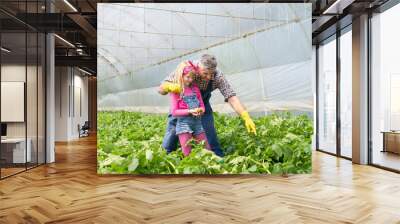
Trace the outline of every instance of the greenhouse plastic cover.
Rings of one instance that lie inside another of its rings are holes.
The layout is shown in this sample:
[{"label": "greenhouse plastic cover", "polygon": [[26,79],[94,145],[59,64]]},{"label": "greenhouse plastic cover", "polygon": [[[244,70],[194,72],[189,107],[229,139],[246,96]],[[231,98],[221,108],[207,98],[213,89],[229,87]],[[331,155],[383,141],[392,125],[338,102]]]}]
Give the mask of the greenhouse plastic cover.
[{"label": "greenhouse plastic cover", "polygon": [[[265,112],[279,110],[304,111],[313,112],[313,80],[311,34],[311,4],[243,3],[181,4],[131,3],[126,4],[116,3],[98,4],[98,110],[119,110],[140,111],[152,113],[166,113],[169,109],[169,97],[158,94],[157,90],[161,82],[182,60],[198,60],[203,53],[215,54],[218,62],[218,67],[224,74],[236,92],[239,98],[250,112]],[[229,113],[233,112],[229,104],[224,102],[223,97],[217,89],[210,100],[214,111]]]}]

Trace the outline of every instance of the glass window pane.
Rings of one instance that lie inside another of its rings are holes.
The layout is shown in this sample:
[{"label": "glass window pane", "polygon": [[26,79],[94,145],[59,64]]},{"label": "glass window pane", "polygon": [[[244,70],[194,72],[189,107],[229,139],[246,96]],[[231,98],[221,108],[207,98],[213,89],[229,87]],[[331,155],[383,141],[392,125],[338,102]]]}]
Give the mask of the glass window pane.
[{"label": "glass window pane", "polygon": [[[2,137],[0,147],[0,177],[4,178],[8,176],[25,170],[45,161],[45,81],[45,35],[31,28],[1,12],[0,17],[8,23],[1,23],[0,27],[1,61],[0,59],[1,71],[1,128]],[[5,2],[1,1],[0,6],[8,8],[15,14],[22,15],[25,13],[43,13],[45,9],[45,0],[36,1],[11,1]]]},{"label": "glass window pane", "polygon": [[28,32],[27,35],[27,54],[27,77],[26,86],[27,92],[26,97],[27,109],[27,139],[30,149],[31,153],[29,155],[30,157],[27,164],[27,168],[33,167],[37,165],[37,129],[38,125],[37,120],[38,113],[37,112],[37,89],[37,78],[38,69],[37,65],[38,59],[37,55],[38,53],[37,45],[38,37],[36,32]]},{"label": "glass window pane", "polygon": [[318,73],[319,77],[318,89],[319,111],[319,128],[318,133],[319,139],[319,149],[322,150],[333,153],[336,153],[336,41],[335,39],[327,43],[319,46],[318,51],[319,57],[318,61],[319,69]]},{"label": "glass window pane", "polygon": [[393,169],[400,170],[400,113],[399,109],[400,83],[400,64],[398,59],[398,55],[400,51],[400,34],[398,31],[398,21],[400,21],[400,4],[399,4],[380,14],[376,14],[372,19],[372,72],[371,82],[372,86],[372,100],[372,110],[371,114],[372,118],[372,163]]},{"label": "glass window pane", "polygon": [[352,158],[352,34],[351,30],[341,35],[340,40],[340,109],[341,131],[341,155],[347,157]]},{"label": "glass window pane", "polygon": [[1,63],[1,119],[2,126],[1,155],[2,178],[25,170],[26,162],[30,160],[30,143],[26,144],[26,131],[25,108],[26,74],[26,32],[18,32],[12,33],[1,33],[1,47],[9,50],[6,51],[2,50]]}]

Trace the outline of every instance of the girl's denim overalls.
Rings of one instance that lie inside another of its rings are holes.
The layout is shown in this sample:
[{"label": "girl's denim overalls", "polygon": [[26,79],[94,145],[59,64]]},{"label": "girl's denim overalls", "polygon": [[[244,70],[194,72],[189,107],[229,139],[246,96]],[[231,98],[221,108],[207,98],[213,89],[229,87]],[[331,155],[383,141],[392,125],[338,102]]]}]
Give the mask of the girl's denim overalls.
[{"label": "girl's denim overalls", "polygon": [[[210,80],[206,90],[201,90],[202,97],[205,107],[205,112],[201,118],[202,125],[204,130],[211,149],[215,154],[219,156],[224,156],[220,146],[214,124],[213,112],[210,103],[211,94],[212,90],[213,80]],[[178,137],[176,134],[176,130],[177,118],[172,116],[169,112],[167,124],[167,129],[163,141],[162,146],[166,149],[168,153],[173,151],[177,149]]]},{"label": "girl's denim overalls", "polygon": [[[195,117],[191,115],[187,115],[189,116],[179,117],[177,118],[176,129],[176,134],[178,135],[182,133],[192,133],[193,135],[197,135],[204,132],[204,131],[200,117]],[[200,107],[200,102],[196,95],[192,89],[193,94],[189,95],[186,95],[182,97],[183,101],[188,105],[189,109],[192,109]]]}]

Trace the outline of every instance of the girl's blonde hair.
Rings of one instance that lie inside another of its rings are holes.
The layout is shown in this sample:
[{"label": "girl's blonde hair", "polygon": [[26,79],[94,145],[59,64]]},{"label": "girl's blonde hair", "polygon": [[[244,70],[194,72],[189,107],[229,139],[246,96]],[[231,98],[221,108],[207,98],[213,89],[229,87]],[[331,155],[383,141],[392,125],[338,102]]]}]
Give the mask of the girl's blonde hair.
[{"label": "girl's blonde hair", "polygon": [[178,65],[174,72],[174,76],[173,83],[177,84],[179,85],[181,90],[183,90],[184,86],[183,81],[183,72],[184,68],[188,65],[187,61],[184,61],[179,64]]},{"label": "girl's blonde hair", "polygon": [[174,72],[174,76],[173,83],[178,84],[180,86],[181,92],[181,96],[182,96],[184,92],[184,88],[185,88],[183,80],[184,72],[185,67],[190,66],[192,65],[187,61],[184,61],[179,64],[178,65]]}]

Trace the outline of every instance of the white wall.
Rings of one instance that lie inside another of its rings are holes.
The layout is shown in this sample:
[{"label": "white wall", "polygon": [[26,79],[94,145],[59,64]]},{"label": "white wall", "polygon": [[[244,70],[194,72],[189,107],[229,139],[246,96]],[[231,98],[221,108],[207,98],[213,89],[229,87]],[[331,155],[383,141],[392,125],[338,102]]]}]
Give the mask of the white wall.
[{"label": "white wall", "polygon": [[55,98],[55,120],[56,125],[55,138],[56,141],[67,141],[79,138],[78,124],[83,125],[88,119],[88,78],[76,68],[68,67],[56,67]]},{"label": "white wall", "polygon": [[55,70],[55,140],[57,141],[68,140],[68,119],[69,115],[68,108],[69,107],[68,102],[69,98],[68,94],[68,90],[70,82],[70,77],[68,74],[69,69],[66,67],[56,67]]},{"label": "white wall", "polygon": [[[29,66],[26,68],[25,65],[11,64],[1,65],[1,81],[4,82],[14,82],[12,81],[24,82],[26,83],[25,77],[26,73],[26,69],[27,69],[29,75],[34,69],[37,69],[32,66]],[[7,122],[7,136],[10,137],[25,137],[25,123],[27,122]],[[27,95],[29,97],[36,97],[36,90],[33,92],[28,92]],[[27,114],[28,121],[29,123],[33,119],[32,114]],[[1,110],[7,110],[7,108],[1,108]],[[29,102],[33,100],[31,100],[27,99]],[[36,120],[36,114],[34,114],[35,118]],[[35,107],[36,109],[36,104]]]},{"label": "white wall", "polygon": [[84,77],[80,75],[83,73],[79,73],[79,75],[76,75],[76,71],[75,69],[74,81],[73,86],[74,84],[74,93],[73,91],[74,96],[71,96],[71,99],[74,99],[74,102],[71,102],[71,106],[74,105],[72,109],[71,130],[70,135],[73,137],[71,138],[75,138],[79,137],[78,127],[77,129],[78,124],[83,125],[85,121],[88,121],[88,77]]},{"label": "white wall", "polygon": [[[25,64],[23,65],[13,64],[10,64],[6,65],[2,65],[1,68],[1,81],[18,81],[25,82],[26,69]],[[25,126],[26,126],[25,122],[7,122],[7,137],[25,137]],[[1,110],[7,110],[7,108],[1,108]],[[32,68],[28,67],[28,71]]]},{"label": "white wall", "polygon": [[[44,162],[45,139],[44,141],[45,129],[44,102],[44,74],[41,66],[37,67],[35,66],[15,63],[13,64],[3,64],[1,67],[1,82],[24,82],[26,85],[26,108],[22,108],[22,113],[26,112],[27,117],[26,121],[18,122],[6,122],[7,126],[7,137],[12,138],[14,137],[19,138],[27,136],[31,143],[32,157],[32,161],[36,162],[36,158],[39,158],[39,164]],[[4,112],[13,113],[10,108],[4,107],[0,109]],[[36,155],[38,151],[39,156]],[[2,96],[3,98],[8,96]]]}]

